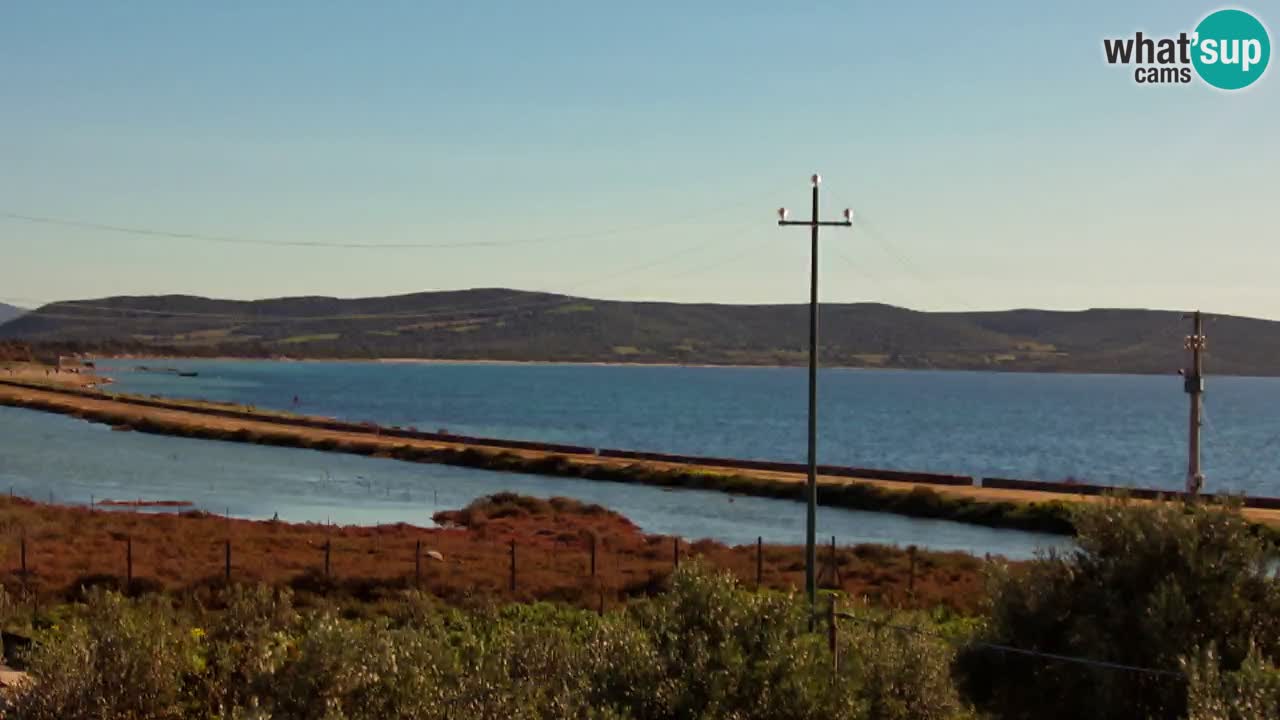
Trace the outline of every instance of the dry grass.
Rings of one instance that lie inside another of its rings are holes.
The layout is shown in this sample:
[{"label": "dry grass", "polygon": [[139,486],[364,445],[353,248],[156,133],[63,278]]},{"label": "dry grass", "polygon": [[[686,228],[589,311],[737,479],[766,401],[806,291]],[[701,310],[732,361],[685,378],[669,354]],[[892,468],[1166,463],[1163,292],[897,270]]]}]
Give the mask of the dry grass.
[{"label": "dry grass", "polygon": [[[0,580],[11,592],[49,602],[76,596],[86,585],[124,586],[128,548],[132,547],[134,591],[157,590],[180,592],[224,583],[226,542],[232,543],[231,579],[289,586],[305,593],[335,594],[368,601],[379,597],[384,590],[411,586],[415,580],[415,548],[422,544],[420,587],[456,605],[515,600],[551,600],[591,608],[661,591],[673,567],[677,545],[683,563],[694,557],[737,574],[748,587],[756,583],[757,548],[702,541],[691,544],[669,537],[643,534],[627,519],[604,508],[564,499],[542,500],[502,494],[438,517],[451,527],[423,528],[402,524],[367,527],[236,520],[199,512],[153,514],[40,504],[23,499],[0,498]],[[826,564],[831,551],[822,548],[823,586],[836,586],[878,605],[905,607],[946,607],[966,613],[975,611],[983,596],[980,559],[960,553],[918,552],[914,582],[910,578],[911,556],[904,549],[867,545],[836,549],[837,579]],[[763,585],[773,588],[798,588],[803,580],[803,548],[767,545],[761,550]],[[512,541],[516,548],[516,590],[509,588]],[[28,573],[21,573],[21,545],[25,536]],[[329,576],[324,575],[325,546],[331,543]],[[590,574],[590,547],[597,549],[595,577]],[[441,554],[443,562],[426,556],[429,550]]]}]

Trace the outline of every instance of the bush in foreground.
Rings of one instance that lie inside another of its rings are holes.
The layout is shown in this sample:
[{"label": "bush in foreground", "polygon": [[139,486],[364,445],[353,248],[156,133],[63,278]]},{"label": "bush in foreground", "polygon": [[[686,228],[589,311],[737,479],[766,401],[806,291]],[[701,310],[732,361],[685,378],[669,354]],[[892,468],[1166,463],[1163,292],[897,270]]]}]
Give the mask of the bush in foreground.
[{"label": "bush in foreground", "polygon": [[1280,669],[1263,659],[1256,650],[1251,651],[1238,669],[1233,671],[1223,671],[1221,658],[1210,648],[1195,657],[1184,661],[1183,668],[1188,677],[1188,720],[1272,720],[1280,716]]},{"label": "bush in foreground", "polygon": [[1236,508],[1177,503],[1132,503],[1115,500],[1080,509],[1075,520],[1079,533],[1077,550],[1045,555],[1021,572],[998,573],[992,584],[989,615],[981,640],[1021,648],[1158,670],[1148,673],[1001,654],[978,648],[964,654],[960,664],[969,694],[999,717],[1046,720],[1084,717],[1119,720],[1185,717],[1188,711],[1188,683],[1182,670],[1189,658],[1212,650],[1212,673],[1199,688],[1207,693],[1217,677],[1234,677],[1252,655],[1258,663],[1280,658],[1280,593],[1268,567],[1275,559],[1274,547],[1257,538]]},{"label": "bush in foreground", "polygon": [[[935,622],[924,616],[859,610],[841,624],[838,672],[823,635],[808,632],[807,605],[790,594],[743,591],[731,577],[686,563],[659,595],[603,616],[544,603],[467,611],[445,608],[431,597],[409,592],[358,619],[335,609],[296,610],[288,591],[237,587],[210,598],[217,610],[177,609],[161,597],[132,601],[102,590],[88,592],[82,605],[60,611],[29,659],[34,685],[0,701],[3,717],[25,720],[236,718],[359,720],[378,718],[540,718],[951,720],[975,717],[965,704],[972,701],[991,718],[1053,720],[1058,718],[1244,720],[1280,717],[1280,591],[1273,576],[1274,547],[1258,539],[1233,507],[1114,502],[1080,511],[1080,547],[995,574],[987,617]],[[1147,669],[1092,665],[1000,652],[993,644]],[[966,645],[957,659],[950,642]]]},{"label": "bush in foreground", "polygon": [[90,593],[86,605],[49,634],[29,658],[34,685],[8,700],[3,716],[20,720],[76,720],[94,718],[251,718],[351,720],[407,718],[673,718],[942,720],[961,717],[961,705],[949,680],[950,651],[912,636],[852,627],[845,635],[841,670],[836,676],[824,637],[808,633],[805,604],[792,595],[743,591],[728,575],[714,574],[690,564],[678,571],[668,592],[605,617],[549,605],[518,605],[471,613],[441,607],[429,598],[409,593],[388,617],[355,621],[328,610],[296,612],[286,591],[240,588],[226,592],[217,611],[179,613],[158,599],[131,602],[109,592]]}]

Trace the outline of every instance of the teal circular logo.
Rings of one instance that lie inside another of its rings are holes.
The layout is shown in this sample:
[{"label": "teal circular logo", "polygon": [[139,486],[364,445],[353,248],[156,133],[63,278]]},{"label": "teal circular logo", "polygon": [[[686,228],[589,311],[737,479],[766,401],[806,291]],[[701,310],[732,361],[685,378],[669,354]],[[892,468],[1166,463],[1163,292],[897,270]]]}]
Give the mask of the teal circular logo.
[{"label": "teal circular logo", "polygon": [[1197,27],[1192,60],[1197,73],[1208,85],[1225,90],[1238,90],[1253,84],[1263,75],[1269,62],[1270,52],[1270,40],[1266,29],[1258,19],[1244,11],[1233,9],[1215,11],[1203,19]]}]

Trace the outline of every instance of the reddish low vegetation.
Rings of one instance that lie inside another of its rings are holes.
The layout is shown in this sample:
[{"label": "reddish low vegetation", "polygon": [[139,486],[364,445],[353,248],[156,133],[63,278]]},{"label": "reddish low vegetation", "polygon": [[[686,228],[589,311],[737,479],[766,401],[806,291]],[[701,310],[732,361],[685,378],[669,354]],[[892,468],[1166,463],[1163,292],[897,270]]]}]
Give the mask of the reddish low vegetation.
[{"label": "reddish low vegetation", "polygon": [[[545,500],[502,494],[481,499],[462,510],[438,513],[435,519],[443,527],[425,528],[402,524],[365,527],[236,520],[201,512],[146,513],[39,504],[27,500],[0,497],[0,582],[19,596],[44,602],[74,596],[86,585],[124,586],[132,559],[132,591],[161,590],[182,592],[225,582],[227,544],[231,549],[231,580],[289,585],[304,593],[337,594],[358,599],[376,599],[384,591],[417,584],[446,601],[462,605],[507,600],[552,600],[595,609],[660,591],[675,564],[695,558],[736,574],[748,587],[756,585],[758,561],[762,585],[774,588],[799,588],[803,581],[803,551],[796,546],[730,546],[706,540],[689,543],[670,537],[644,534],[625,517],[598,506],[561,498]],[[962,553],[913,552],[888,546],[865,545],[821,550],[821,581],[878,605],[906,607],[946,607],[972,613],[982,599],[982,560]],[[512,547],[515,554],[515,590],[511,588]],[[593,545],[596,559],[594,576],[590,568]],[[27,572],[21,571],[24,544]]]},{"label": "reddish low vegetation", "polygon": [[34,360],[32,349],[29,344],[15,341],[0,341],[0,362],[33,362]]}]

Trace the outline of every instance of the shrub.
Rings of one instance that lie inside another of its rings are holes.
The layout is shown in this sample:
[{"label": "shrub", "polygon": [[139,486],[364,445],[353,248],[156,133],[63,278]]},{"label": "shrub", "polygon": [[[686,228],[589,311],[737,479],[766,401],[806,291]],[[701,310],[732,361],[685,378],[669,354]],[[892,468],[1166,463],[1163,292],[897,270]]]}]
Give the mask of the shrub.
[{"label": "shrub", "polygon": [[808,632],[807,603],[790,594],[746,592],[727,574],[712,574],[691,563],[674,574],[670,591],[629,610],[632,628],[620,630],[629,639],[607,653],[604,677],[594,687],[606,697],[627,699],[622,709],[634,718],[874,718],[878,720],[928,720],[959,717],[962,707],[950,678],[951,650],[931,639],[909,634],[871,630],[867,624],[846,624],[841,670],[835,675],[825,637]]},{"label": "shrub", "polygon": [[9,700],[3,716],[23,720],[222,718],[294,720],[436,719],[464,717],[545,720],[564,718],[631,719],[708,718],[807,720],[928,720],[958,717],[961,709],[947,678],[948,655],[944,648],[913,635],[850,629],[845,639],[845,663],[836,675],[823,636],[807,632],[806,605],[790,594],[745,592],[729,575],[713,574],[689,562],[674,575],[668,592],[605,617],[544,603],[469,612],[446,609],[420,595],[407,592],[397,610],[372,620],[343,618],[328,608],[297,614],[287,591],[233,587],[214,597],[216,608],[181,617],[155,599],[133,601],[99,590],[31,655],[35,683]]},{"label": "shrub", "polygon": [[1212,647],[1183,662],[1183,668],[1188,677],[1188,720],[1272,720],[1280,716],[1280,669],[1264,660],[1255,649],[1250,652],[1238,670],[1223,672],[1220,658]]},{"label": "shrub", "polygon": [[[1267,571],[1275,550],[1252,534],[1248,523],[1235,508],[1176,503],[1134,503],[1110,500],[1077,510],[1078,550],[1045,554],[1020,572],[999,571],[992,580],[989,621],[979,639],[1023,648],[1179,673],[1181,659],[1203,647],[1217,647],[1224,671],[1238,670],[1252,651],[1273,659],[1280,648],[1280,593]],[[1181,717],[1186,711],[1186,685],[1181,677],[1116,670],[994,653],[977,647],[965,652],[960,665],[967,690],[979,704],[1005,717],[1128,719],[1146,717]]]},{"label": "shrub", "polygon": [[220,595],[226,607],[220,612],[210,614],[204,628],[192,628],[192,636],[201,640],[199,671],[193,678],[188,691],[195,706],[211,708],[224,714],[233,708],[257,705],[260,697],[270,692],[271,678],[283,663],[290,645],[290,634],[297,621],[290,591],[259,587],[231,586]]},{"label": "shrub", "polygon": [[100,718],[127,718],[146,720],[182,717],[182,679],[195,668],[192,636],[178,628],[168,606],[155,598],[134,604],[115,593],[93,590],[83,613],[70,619],[30,652],[28,667],[35,688],[7,699],[4,717],[20,720],[96,720]]},{"label": "shrub", "polygon": [[952,647],[935,637],[910,618],[872,618],[867,622],[845,623],[843,653],[849,660],[841,666],[844,676],[858,688],[858,695],[866,702],[867,717],[879,720],[946,720],[961,717],[962,704],[950,674],[955,653]]}]

